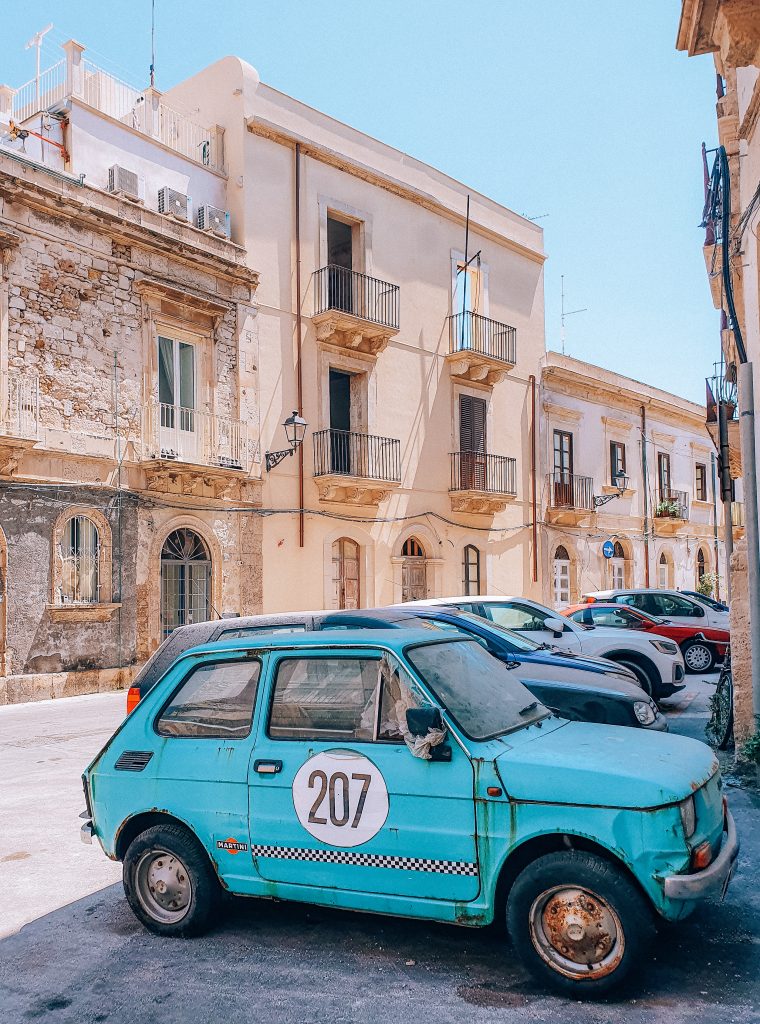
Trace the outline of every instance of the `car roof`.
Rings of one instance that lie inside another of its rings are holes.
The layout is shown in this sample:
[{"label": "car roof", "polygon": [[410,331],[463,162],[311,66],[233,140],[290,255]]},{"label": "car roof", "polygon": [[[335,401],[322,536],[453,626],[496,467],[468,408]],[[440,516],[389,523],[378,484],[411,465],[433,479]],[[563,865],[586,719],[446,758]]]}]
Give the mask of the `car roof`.
[{"label": "car roof", "polygon": [[358,628],[341,631],[313,631],[296,634],[265,634],[255,637],[234,638],[229,640],[219,640],[188,649],[183,655],[194,655],[231,650],[243,650],[250,651],[263,650],[294,649],[376,648],[380,646],[400,653],[411,645],[450,642],[467,642],[467,637],[448,634],[433,634],[427,629],[398,630],[394,629],[369,631]]}]

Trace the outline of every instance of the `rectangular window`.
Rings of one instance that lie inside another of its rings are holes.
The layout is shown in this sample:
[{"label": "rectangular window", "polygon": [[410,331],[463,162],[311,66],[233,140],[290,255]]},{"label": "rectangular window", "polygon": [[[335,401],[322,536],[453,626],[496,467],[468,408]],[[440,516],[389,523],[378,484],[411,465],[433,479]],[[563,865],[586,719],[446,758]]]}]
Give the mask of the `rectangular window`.
[{"label": "rectangular window", "polygon": [[697,500],[702,501],[707,501],[707,477],[705,464],[697,463],[695,469],[695,487]]},{"label": "rectangular window", "polygon": [[486,454],[487,450],[486,427],[487,404],[484,399],[463,394],[459,398],[459,471],[458,484],[460,490],[485,490],[487,483],[487,463]]},{"label": "rectangular window", "polygon": [[569,432],[558,430],[554,430],[553,436],[554,444],[554,470],[555,474],[560,474],[559,483],[563,477],[573,474],[573,435]]},{"label": "rectangular window", "polygon": [[669,497],[671,489],[671,467],[669,454],[660,452],[657,457],[658,463],[658,481],[660,497],[661,499]]},{"label": "rectangular window", "polygon": [[245,661],[221,662],[201,665],[192,671],[158,719],[157,730],[161,736],[234,739],[249,736],[261,668],[259,660],[246,659]]},{"label": "rectangular window", "polygon": [[626,451],[625,444],[620,442],[610,441],[610,484],[615,485],[620,477],[626,474]]}]

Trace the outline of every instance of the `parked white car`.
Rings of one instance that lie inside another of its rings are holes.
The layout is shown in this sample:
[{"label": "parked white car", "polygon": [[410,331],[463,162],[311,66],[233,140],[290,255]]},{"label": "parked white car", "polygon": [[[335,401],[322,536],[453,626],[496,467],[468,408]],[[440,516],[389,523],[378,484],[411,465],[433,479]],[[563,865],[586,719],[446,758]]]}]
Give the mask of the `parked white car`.
[{"label": "parked white car", "polygon": [[518,597],[456,596],[406,603],[405,608],[410,604],[454,606],[474,613],[557,650],[562,654],[575,653],[608,659],[629,668],[636,676],[641,686],[656,699],[670,696],[684,687],[685,668],[682,654],[677,644],[668,638],[649,633],[642,635],[631,630],[581,625],[559,615],[551,609],[528,599]]},{"label": "parked white car", "polygon": [[632,588],[597,591],[585,594],[584,599],[624,604],[664,619],[676,624],[696,625],[725,630],[730,630],[729,612],[717,610],[709,605],[675,590],[650,588]]}]

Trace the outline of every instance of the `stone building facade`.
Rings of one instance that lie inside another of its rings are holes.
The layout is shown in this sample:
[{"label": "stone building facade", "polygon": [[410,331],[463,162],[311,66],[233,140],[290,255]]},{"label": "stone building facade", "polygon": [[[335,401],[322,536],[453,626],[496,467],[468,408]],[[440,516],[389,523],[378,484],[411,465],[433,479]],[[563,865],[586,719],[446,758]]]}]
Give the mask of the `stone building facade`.
[{"label": "stone building facade", "polygon": [[[694,589],[706,572],[718,575],[717,596],[725,590],[726,568],[722,526],[722,508],[716,488],[716,463],[712,440],[706,428],[704,407],[624,376],[565,355],[549,352],[544,359],[541,378],[543,493],[543,602],[559,608],[583,599],[585,593],[613,588],[644,587]],[[625,476],[622,492],[613,479],[619,471]],[[612,546],[611,558],[602,553],[606,541]]]},{"label": "stone building facade", "polygon": [[[728,260],[738,322],[754,375],[755,451],[760,454],[760,249],[757,232],[760,221],[760,11],[760,6],[752,0],[682,0],[676,47],[691,56],[711,54],[716,72],[716,111],[718,142],[725,147],[730,184],[729,241]],[[732,662],[735,696],[735,736],[740,742],[757,729],[755,718],[760,706],[753,707],[746,539],[738,542],[731,563]],[[737,407],[737,352],[733,331],[724,324],[721,332],[720,373],[711,381],[716,399],[725,401],[729,410],[728,435],[732,479],[740,480],[743,471]],[[704,250],[709,285],[716,310],[726,310],[726,290],[721,272],[723,239],[720,227],[708,222]],[[760,624],[753,623],[754,636],[760,635]],[[712,424],[712,434],[717,437],[716,424]],[[745,522],[750,509],[743,508]]]},{"label": "stone building facade", "polygon": [[[42,165],[43,156],[0,146],[0,570],[0,702],[42,698],[123,686],[178,618],[261,611],[261,490],[254,296],[257,280],[240,246],[120,196],[79,176],[88,165],[88,146],[72,147],[69,170]],[[165,155],[157,145],[154,161],[158,169]],[[125,133],[125,147],[135,143],[134,133]]]}]

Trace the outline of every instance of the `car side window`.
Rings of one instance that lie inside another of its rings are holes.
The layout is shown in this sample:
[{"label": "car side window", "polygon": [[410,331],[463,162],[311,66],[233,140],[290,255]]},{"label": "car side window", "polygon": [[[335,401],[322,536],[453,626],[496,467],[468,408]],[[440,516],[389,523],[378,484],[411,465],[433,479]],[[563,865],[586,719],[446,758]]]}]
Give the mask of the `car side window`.
[{"label": "car side window", "polygon": [[678,616],[699,618],[703,617],[704,613],[698,606],[675,596],[674,595],[656,595],[660,609],[659,614],[665,617],[674,615]]},{"label": "car side window", "polygon": [[644,593],[642,594],[633,594],[619,595],[616,599],[617,603],[629,605],[633,608],[640,610],[653,615],[659,615],[657,600],[658,595]]},{"label": "car side window", "polygon": [[501,605],[489,604],[485,605],[486,612],[491,619],[499,625],[517,632],[524,631],[540,631],[546,628],[544,624],[549,615],[539,610],[529,606],[515,603],[511,605]]},{"label": "car side window", "polygon": [[247,658],[240,661],[227,661],[202,664],[193,669],[162,711],[156,723],[156,732],[165,737],[222,738],[230,739],[246,737],[250,733],[261,667],[260,660]]},{"label": "car side window", "polygon": [[307,656],[282,659],[278,664],[269,723],[269,736],[274,739],[327,739],[372,741],[374,734],[379,678],[380,659],[375,657],[338,657]]},{"label": "car side window", "polygon": [[292,623],[294,624],[284,624],[238,627],[222,631],[218,634],[217,639],[229,640],[229,639],[249,637],[272,633],[296,633],[305,632],[306,628],[304,624]]},{"label": "car side window", "polygon": [[620,609],[603,609],[593,610],[592,614],[593,618],[592,620],[594,625],[611,626],[621,628],[629,628],[637,621],[634,616],[621,607]]}]

